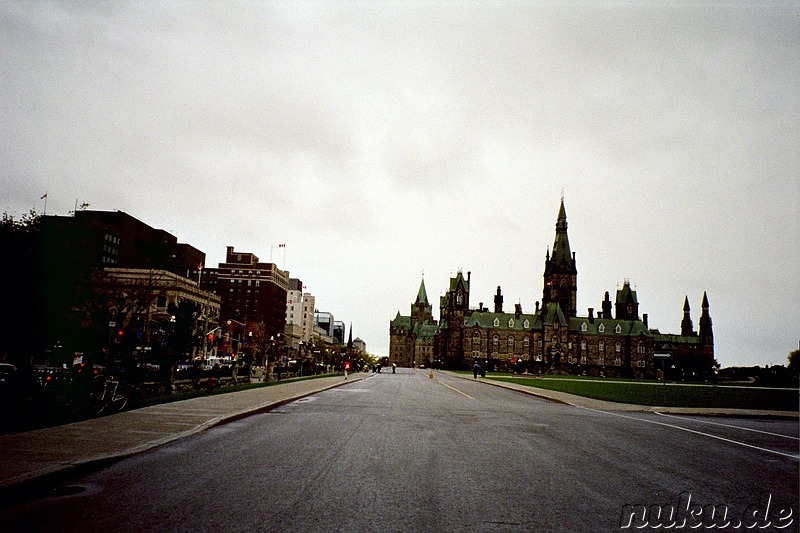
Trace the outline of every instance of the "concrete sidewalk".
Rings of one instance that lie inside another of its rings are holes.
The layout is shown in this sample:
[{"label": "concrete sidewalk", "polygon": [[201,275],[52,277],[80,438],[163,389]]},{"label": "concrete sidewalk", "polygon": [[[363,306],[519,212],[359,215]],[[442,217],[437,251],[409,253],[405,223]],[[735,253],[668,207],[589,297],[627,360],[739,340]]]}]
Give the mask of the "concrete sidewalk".
[{"label": "concrete sidewalk", "polygon": [[0,497],[23,492],[42,483],[65,478],[82,470],[100,466],[194,434],[220,424],[270,409],[306,396],[363,379],[368,374],[357,373],[349,375],[347,379],[340,375],[322,378],[293,381],[236,392],[210,395],[128,411],[56,427],[0,436]]}]

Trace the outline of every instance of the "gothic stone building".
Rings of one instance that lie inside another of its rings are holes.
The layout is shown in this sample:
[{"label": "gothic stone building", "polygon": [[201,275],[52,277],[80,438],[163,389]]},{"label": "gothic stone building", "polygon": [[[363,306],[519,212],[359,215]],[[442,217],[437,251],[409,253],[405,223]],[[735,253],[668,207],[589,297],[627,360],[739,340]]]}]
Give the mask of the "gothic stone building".
[{"label": "gothic stone building", "polygon": [[556,224],[556,233],[552,251],[546,253],[541,304],[536,302],[533,314],[524,314],[518,303],[513,313],[504,312],[501,288],[497,288],[492,312],[482,306],[471,308],[469,303],[471,272],[465,278],[460,270],[450,281],[449,289],[440,299],[440,319],[438,326],[432,318],[423,283],[409,317],[398,315],[390,322],[390,359],[403,366],[426,364],[440,365],[449,368],[468,368],[476,360],[487,366],[489,370],[547,372],[626,377],[654,377],[661,366],[655,354],[667,356],[665,367],[671,368],[676,377],[703,377],[712,371],[714,362],[712,329],[707,296],[703,295],[699,333],[693,330],[687,298],[680,334],[664,334],[647,326],[647,313],[640,316],[637,296],[627,280],[617,292],[613,304],[607,291],[596,316],[592,307],[584,317],[577,314],[577,271],[575,254],[571,252],[568,236],[566,211],[562,200]]}]

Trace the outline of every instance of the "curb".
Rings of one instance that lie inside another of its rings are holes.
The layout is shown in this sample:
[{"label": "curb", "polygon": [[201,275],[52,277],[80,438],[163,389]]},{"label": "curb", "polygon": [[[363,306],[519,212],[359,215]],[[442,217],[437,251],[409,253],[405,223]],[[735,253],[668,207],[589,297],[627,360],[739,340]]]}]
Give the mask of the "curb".
[{"label": "curb", "polygon": [[253,415],[265,412],[305,397],[361,380],[360,376],[356,379],[339,381],[311,391],[260,404],[250,408],[212,418],[189,429],[152,440],[119,452],[99,455],[88,459],[53,465],[9,479],[0,480],[0,509],[41,494],[54,486],[82,474],[90,473],[102,469],[122,460],[179,440],[187,438],[209,429]]}]

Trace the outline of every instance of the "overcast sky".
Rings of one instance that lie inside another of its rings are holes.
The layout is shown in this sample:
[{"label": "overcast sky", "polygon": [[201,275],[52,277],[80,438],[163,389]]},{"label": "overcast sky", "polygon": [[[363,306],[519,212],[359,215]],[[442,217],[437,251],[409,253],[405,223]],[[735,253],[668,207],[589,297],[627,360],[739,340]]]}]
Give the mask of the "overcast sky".
[{"label": "overcast sky", "polygon": [[723,366],[783,364],[800,339],[799,213],[800,191],[800,3],[546,2],[16,2],[0,2],[0,209],[16,216],[47,207],[47,214],[67,215],[79,202],[98,210],[122,210],[206,252],[208,267],[224,261],[226,246],[253,253],[302,279],[322,310],[347,323],[373,354],[388,354],[390,319],[409,312],[423,276],[437,320],[439,298],[458,269],[472,274],[471,304],[492,306],[497,285],[502,287],[507,312],[518,302],[529,313],[541,297],[545,253],[552,244],[563,189],[571,244],[577,258],[579,315],[630,278],[651,328],[679,334],[685,296],[697,329],[703,292],[707,290],[714,327],[716,357]]}]

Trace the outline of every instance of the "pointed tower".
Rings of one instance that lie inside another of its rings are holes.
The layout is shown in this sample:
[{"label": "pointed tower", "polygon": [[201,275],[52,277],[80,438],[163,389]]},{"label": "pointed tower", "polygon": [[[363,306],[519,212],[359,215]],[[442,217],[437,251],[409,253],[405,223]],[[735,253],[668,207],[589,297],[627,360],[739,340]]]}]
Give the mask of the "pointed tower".
[{"label": "pointed tower", "polygon": [[693,330],[693,324],[690,315],[690,308],[687,295],[687,297],[685,297],[685,301],[683,309],[683,318],[681,324],[681,336],[691,336],[695,334]]},{"label": "pointed tower", "polygon": [[629,280],[625,279],[622,290],[617,290],[615,306],[616,316],[616,320],[639,320],[638,299],[637,301],[636,291],[631,289]]},{"label": "pointed tower", "polygon": [[347,346],[348,351],[351,351],[353,348],[353,340],[352,325],[352,321],[350,324],[350,329],[348,341]]},{"label": "pointed tower", "polygon": [[713,349],[714,341],[712,323],[709,311],[709,305],[706,292],[704,292],[702,303],[702,312],[699,324],[699,331],[700,341],[702,345],[702,350],[705,355],[713,360]]},{"label": "pointed tower", "polygon": [[501,291],[501,287],[498,285],[496,294],[494,298],[494,306],[495,304],[494,311],[496,313],[503,313],[503,297]]},{"label": "pointed tower", "polygon": [[551,257],[549,249],[546,258],[544,276],[544,286],[542,302],[542,310],[547,309],[547,303],[558,303],[566,317],[573,317],[577,315],[577,271],[575,257],[570,248],[567,230],[567,219],[563,196],[562,198],[556,225],[556,233]]},{"label": "pointed tower", "polygon": [[411,319],[412,327],[416,324],[423,324],[427,322],[433,322],[432,313],[432,305],[429,303],[423,278],[421,282],[415,302],[412,303],[411,308]]}]

